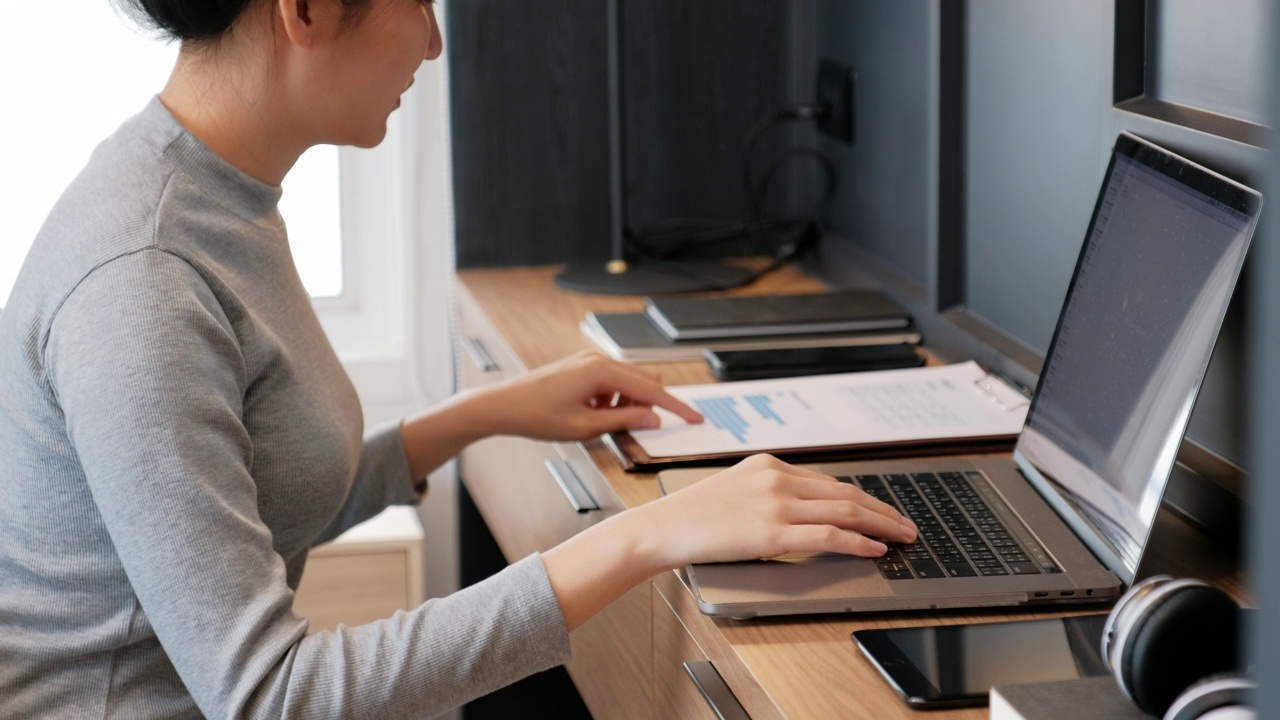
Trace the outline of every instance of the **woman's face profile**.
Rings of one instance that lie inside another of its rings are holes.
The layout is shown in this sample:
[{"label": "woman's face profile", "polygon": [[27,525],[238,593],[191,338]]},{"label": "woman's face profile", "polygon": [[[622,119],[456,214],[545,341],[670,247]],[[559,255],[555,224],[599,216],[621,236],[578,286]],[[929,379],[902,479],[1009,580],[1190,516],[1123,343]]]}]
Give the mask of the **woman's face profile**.
[{"label": "woman's face profile", "polygon": [[423,61],[438,58],[442,51],[442,40],[432,3],[428,0],[371,0],[372,4],[354,25],[339,32],[316,59],[319,64],[314,107],[327,119],[328,143],[369,147],[379,144],[385,135],[388,116],[400,105],[400,97],[412,83],[414,74]]}]

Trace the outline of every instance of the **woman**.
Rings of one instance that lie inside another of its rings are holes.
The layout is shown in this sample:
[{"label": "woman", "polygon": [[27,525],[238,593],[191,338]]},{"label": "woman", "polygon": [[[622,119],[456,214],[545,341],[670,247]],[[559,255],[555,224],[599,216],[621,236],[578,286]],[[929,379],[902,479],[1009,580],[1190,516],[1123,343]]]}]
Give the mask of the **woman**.
[{"label": "woman", "polygon": [[308,549],[392,504],[416,502],[428,473],[475,439],[499,433],[567,441],[655,423],[654,404],[696,423],[699,415],[666,393],[649,373],[593,355],[574,356],[505,385],[462,397],[364,437],[357,398],[317,321],[293,266],[277,205],[280,181],[304,150],[319,143],[375,146],[420,61],[440,55],[441,41],[431,5],[417,0],[122,0],[144,19],[182,41],[179,60],[160,95],[102,144],[50,214],[24,265],[0,322],[0,498],[0,717],[427,717],[569,657],[568,633],[635,584],[684,563],[772,556],[795,550],[877,555],[886,548],[866,535],[906,542],[915,535],[909,521],[853,488],[766,457],[752,458],[693,488],[610,518],[544,554],[522,560],[486,582],[380,622],[311,635],[290,608]]}]

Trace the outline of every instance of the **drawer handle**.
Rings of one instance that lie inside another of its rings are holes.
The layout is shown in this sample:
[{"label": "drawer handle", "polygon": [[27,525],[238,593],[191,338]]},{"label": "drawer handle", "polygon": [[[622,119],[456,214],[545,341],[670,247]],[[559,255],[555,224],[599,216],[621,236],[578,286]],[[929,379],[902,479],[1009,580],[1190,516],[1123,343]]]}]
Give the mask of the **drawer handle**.
[{"label": "drawer handle", "polygon": [[472,361],[478,368],[482,372],[486,373],[499,370],[499,367],[481,339],[462,336],[462,343],[465,350]]},{"label": "drawer handle", "polygon": [[751,720],[748,714],[711,662],[702,661],[698,662],[684,662],[684,668],[711,709],[720,720]]},{"label": "drawer handle", "polygon": [[562,460],[547,459],[544,463],[576,512],[585,513],[601,509],[600,508],[583,485],[569,462]]}]

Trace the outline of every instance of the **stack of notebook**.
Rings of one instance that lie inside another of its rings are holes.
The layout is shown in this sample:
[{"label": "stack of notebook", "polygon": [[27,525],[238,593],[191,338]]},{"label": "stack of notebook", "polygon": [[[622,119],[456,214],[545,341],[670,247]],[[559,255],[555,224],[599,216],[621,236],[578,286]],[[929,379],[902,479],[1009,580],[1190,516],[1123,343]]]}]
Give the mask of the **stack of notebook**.
[{"label": "stack of notebook", "polygon": [[818,294],[707,298],[647,299],[644,313],[588,313],[580,326],[583,333],[613,357],[634,362],[665,362],[701,359],[705,350],[739,350],[879,344],[919,343],[910,314],[886,296],[876,291],[850,291]]}]

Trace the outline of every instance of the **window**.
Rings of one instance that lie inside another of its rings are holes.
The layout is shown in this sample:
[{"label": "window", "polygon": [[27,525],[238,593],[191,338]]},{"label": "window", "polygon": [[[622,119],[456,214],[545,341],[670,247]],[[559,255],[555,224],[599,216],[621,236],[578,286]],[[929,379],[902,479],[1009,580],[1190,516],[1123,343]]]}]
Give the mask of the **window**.
[{"label": "window", "polygon": [[[5,304],[26,253],[52,205],[88,159],[94,147],[140,109],[164,85],[177,55],[177,47],[146,36],[117,15],[106,0],[78,3],[20,3],[6,9],[5,23],[0,23],[0,64],[6,112],[0,115],[0,156],[6,160],[4,173],[0,173],[0,216],[6,219],[0,249],[0,308]],[[308,291],[316,298],[340,297],[345,289],[340,212],[339,149],[323,145],[307,152],[285,181],[281,211],[288,220],[294,256]]]},{"label": "window", "polygon": [[162,87],[176,56],[176,48],[142,37],[118,18],[105,0],[85,3],[12,3],[0,28],[0,63],[5,110],[0,116],[0,156],[6,160],[0,179],[0,217],[5,218],[4,240],[0,243],[0,307],[5,304],[27,251],[50,208],[87,160],[93,148],[125,119],[141,109],[149,97]]},{"label": "window", "polygon": [[336,146],[315,146],[301,156],[282,184],[283,192],[279,209],[286,222],[294,261],[307,290],[313,298],[341,297],[345,290],[341,214],[341,187],[339,179],[339,150]]},{"label": "window", "polygon": [[[391,115],[386,141],[372,150],[319,146],[304,154],[284,182],[280,210],[286,221],[294,258],[323,326],[355,384],[373,419],[421,406],[426,397],[441,397],[451,390],[451,357],[448,344],[448,296],[452,266],[446,65],[443,59],[423,66],[417,86],[405,95],[405,109]],[[89,158],[94,147],[139,110],[164,86],[179,52],[177,45],[151,37],[117,14],[108,0],[70,3],[19,3],[7,8],[0,30],[0,156],[6,163],[0,178],[0,215],[6,223],[0,238],[0,309],[7,303],[22,262],[49,210]]]},{"label": "window", "polygon": [[[304,153],[285,181],[280,210],[286,221],[295,262],[322,324],[361,396],[367,428],[394,420],[452,392],[449,297],[453,272],[447,74],[444,58],[419,70],[416,86],[404,96],[404,109],[391,116],[386,141],[373,150],[321,146]],[[177,56],[177,47],[146,36],[114,13],[109,0],[63,3],[9,3],[0,24],[0,180],[0,309],[6,304],[22,263],[51,206],[88,160],[92,150],[163,87]],[[433,477],[431,497],[421,511],[428,517],[428,574],[433,596],[456,589],[451,491],[456,482],[445,469]]]}]

